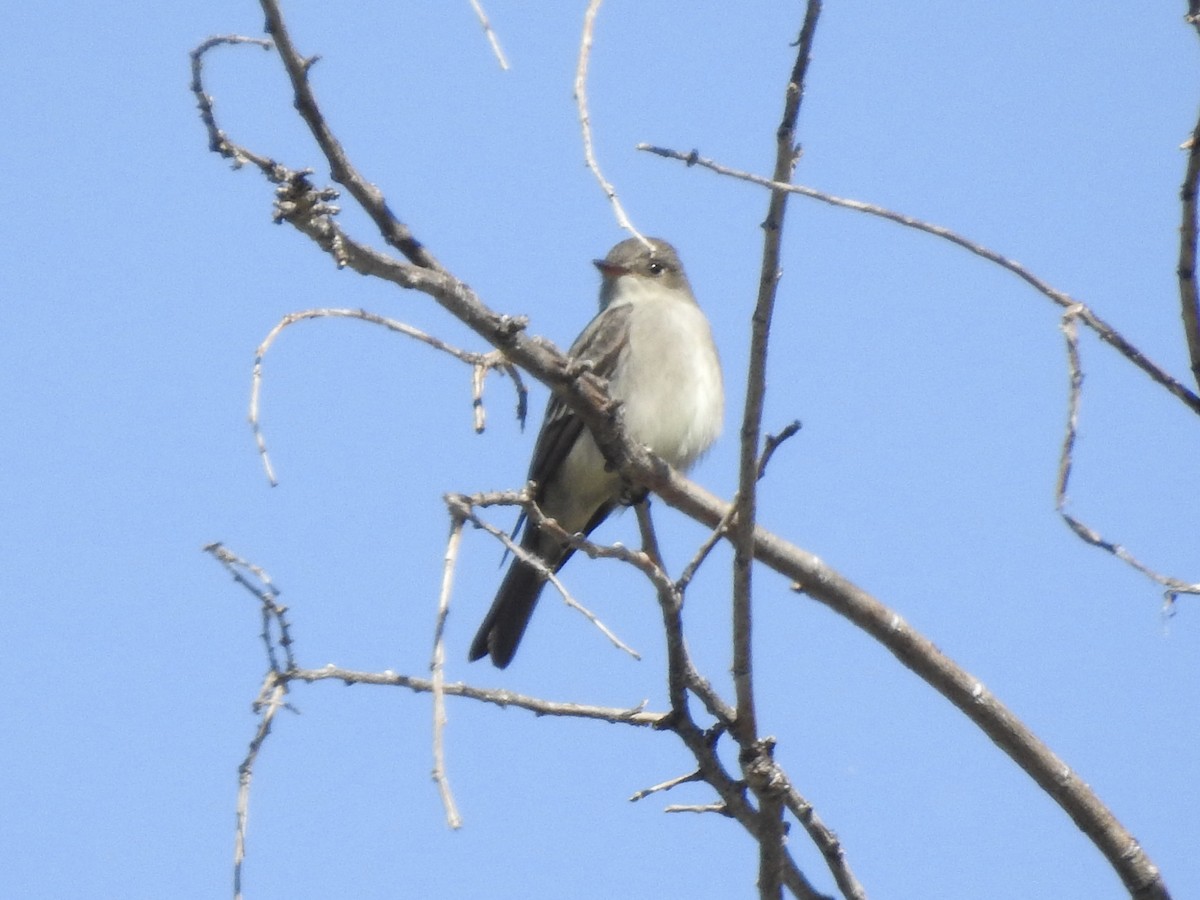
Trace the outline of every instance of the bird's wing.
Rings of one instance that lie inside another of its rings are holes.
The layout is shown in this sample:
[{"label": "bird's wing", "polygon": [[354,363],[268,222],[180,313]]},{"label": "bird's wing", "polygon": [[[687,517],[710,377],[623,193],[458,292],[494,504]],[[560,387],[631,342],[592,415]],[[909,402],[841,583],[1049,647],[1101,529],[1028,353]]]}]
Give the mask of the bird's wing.
[{"label": "bird's wing", "polygon": [[[608,307],[593,319],[576,340],[568,352],[572,358],[590,363],[593,373],[605,379],[611,378],[617,366],[618,360],[626,346],[632,307],[628,304]],[[536,442],[528,476],[538,487],[537,494],[539,501],[547,483],[559,469],[584,427],[582,422],[558,396],[552,395]]]}]

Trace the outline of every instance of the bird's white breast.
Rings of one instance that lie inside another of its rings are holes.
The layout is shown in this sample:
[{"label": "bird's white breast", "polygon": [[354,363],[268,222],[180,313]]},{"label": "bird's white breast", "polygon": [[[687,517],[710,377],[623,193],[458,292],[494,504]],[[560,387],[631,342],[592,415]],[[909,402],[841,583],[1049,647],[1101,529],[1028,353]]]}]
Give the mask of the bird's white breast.
[{"label": "bird's white breast", "polygon": [[719,434],[723,420],[723,387],[720,365],[708,321],[696,303],[669,293],[647,292],[630,298],[633,308],[630,324],[629,346],[611,381],[612,396],[623,401],[623,419],[631,438],[643,444],[677,468],[687,470],[709,447]]}]

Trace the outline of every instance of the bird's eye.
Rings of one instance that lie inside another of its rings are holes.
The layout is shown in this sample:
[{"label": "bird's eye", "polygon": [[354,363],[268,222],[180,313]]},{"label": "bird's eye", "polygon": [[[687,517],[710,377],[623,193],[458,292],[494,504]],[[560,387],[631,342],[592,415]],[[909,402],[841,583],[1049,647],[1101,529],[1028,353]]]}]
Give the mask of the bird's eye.
[{"label": "bird's eye", "polygon": [[657,260],[653,260],[649,262],[647,267],[650,274],[656,276],[661,275],[665,269],[665,265]]}]

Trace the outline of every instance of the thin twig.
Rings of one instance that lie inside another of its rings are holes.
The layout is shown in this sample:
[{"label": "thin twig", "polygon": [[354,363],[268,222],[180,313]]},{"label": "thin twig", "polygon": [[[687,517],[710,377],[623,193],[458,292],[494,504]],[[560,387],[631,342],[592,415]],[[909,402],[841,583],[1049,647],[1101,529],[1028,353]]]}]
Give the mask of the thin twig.
[{"label": "thin twig", "polygon": [[765,474],[767,464],[780,445],[798,433],[802,426],[800,420],[794,420],[777,434],[768,434],[765,440],[764,447],[758,463],[757,480],[762,480]]},{"label": "thin twig", "polygon": [[444,662],[445,658],[444,627],[448,615],[455,568],[462,539],[464,520],[454,517],[444,559],[443,579],[439,595],[438,612],[435,626],[433,656],[430,664],[433,705],[433,749],[434,765],[432,774],[444,806],[448,826],[453,829],[458,829],[462,823],[446,773],[444,749],[444,730],[447,723],[444,698]]},{"label": "thin twig", "polygon": [[494,54],[502,70],[506,71],[510,68],[497,37],[479,0],[469,0],[488,39]]},{"label": "thin twig", "polygon": [[1080,539],[1113,555],[1164,588],[1164,603],[1167,610],[1171,609],[1179,594],[1200,594],[1200,583],[1189,584],[1173,577],[1160,574],[1141,562],[1122,546],[1105,539],[1095,530],[1067,512],[1067,491],[1073,463],[1073,452],[1076,441],[1083,375],[1080,358],[1077,321],[1080,310],[1070,307],[1064,314],[1060,326],[1066,341],[1069,376],[1068,409],[1067,421],[1060,454],[1055,493],[1055,507],[1065,522]]},{"label": "thin twig", "polygon": [[[593,559],[611,559],[629,564],[645,575],[657,589],[669,588],[673,583],[665,571],[656,548],[633,550],[618,542],[608,545],[596,543],[577,533],[568,533],[553,519],[546,517],[544,513],[534,502],[526,507],[532,523],[540,530],[545,530],[561,542]],[[646,505],[644,501],[636,506],[639,511]]]},{"label": "thin twig", "polygon": [[[829,900],[814,889],[796,865],[779,835],[783,827],[777,810],[774,823],[770,824],[760,808],[756,810],[747,801],[745,794],[746,782],[735,782],[724,769],[717,754],[717,745],[722,735],[729,732],[735,724],[736,712],[718,696],[696,670],[683,640],[682,614],[683,596],[667,579],[655,580],[667,643],[668,683],[671,711],[663,727],[675,732],[693,754],[698,764],[696,779],[707,782],[721,798],[721,803],[704,807],[704,811],[718,811],[737,820],[762,845],[769,843],[776,849],[768,854],[773,861],[773,869],[796,897],[806,900]],[[645,554],[661,569],[662,561],[648,501],[635,506]],[[687,696],[689,691],[701,699],[709,713],[717,719],[717,725],[702,732],[693,719]],[[672,807],[666,811],[698,811],[699,807]]]},{"label": "thin twig", "polygon": [[836,833],[823,822],[809,801],[799,794],[783,772],[779,770],[779,793],[785,805],[805,830],[821,854],[845,900],[866,900],[866,891],[851,869],[845,855],[844,848]]},{"label": "thin twig", "polygon": [[[756,303],[752,323],[745,405],[742,427],[736,516],[730,527],[734,549],[733,582],[733,654],[732,671],[736,695],[737,714],[733,734],[744,752],[755,744],[758,729],[753,686],[752,651],[752,565],[754,557],[754,526],[756,514],[759,440],[766,387],[766,367],[771,323],[780,271],[779,262],[788,191],[772,190],[763,227],[764,241]],[[803,94],[806,73],[821,7],[819,0],[808,0],[794,63],[786,85],[783,116],[776,132],[776,149],[773,182],[789,183],[798,157],[795,129]],[[777,894],[777,890],[768,890],[763,896]]]},{"label": "thin twig", "polygon": [[1183,326],[1189,352],[1191,370],[1196,384],[1200,386],[1200,297],[1198,293],[1196,277],[1197,251],[1197,193],[1200,182],[1200,120],[1199,118],[1190,139],[1184,146],[1188,154],[1185,175],[1180,191],[1181,207],[1180,246],[1177,270],[1178,275]]},{"label": "thin twig", "polygon": [[716,813],[727,816],[731,815],[725,803],[714,803],[708,804],[669,805],[663,808],[665,813]]},{"label": "thin twig", "polygon": [[260,402],[263,377],[263,361],[267,352],[284,329],[301,321],[318,318],[348,318],[361,320],[413,338],[472,366],[472,405],[475,431],[482,432],[485,420],[482,403],[482,383],[487,371],[495,369],[512,378],[517,392],[517,416],[523,427],[527,405],[527,390],[518,370],[497,350],[482,353],[461,349],[402,322],[360,309],[319,308],[286,314],[271,330],[256,350],[252,373],[252,387],[248,417],[267,478],[273,487],[278,483],[270,458],[260,423]]},{"label": "thin twig", "polygon": [[[250,788],[253,775],[253,767],[260,749],[270,732],[274,717],[280,708],[291,708],[284,701],[287,691],[290,671],[294,669],[293,643],[285,607],[275,602],[279,592],[264,570],[231,552],[218,541],[201,548],[220,562],[223,567],[232,574],[234,580],[259,600],[264,628],[260,635],[264,643],[269,667],[252,708],[259,717],[259,722],[245,757],[239,767],[239,785],[237,794],[233,880],[235,900],[242,898],[242,873],[244,862]],[[282,666],[276,650],[276,643],[283,650],[284,662]]]},{"label": "thin twig", "polygon": [[687,154],[646,144],[638,144],[637,149],[684,162],[689,166],[697,165],[719,174],[756,184],[773,190],[788,191],[834,206],[850,209],[882,218],[946,240],[1005,269],[1022,280],[1063,309],[1080,306],[1079,320],[1158,384],[1186,405],[1193,413],[1200,414],[1200,397],[1149,359],[1135,346],[1092,310],[1067,294],[1054,288],[1020,264],[951,230],[876,205],[834,196],[805,186],[782,183],[724,166],[699,156],[695,151]]},{"label": "thin twig", "polygon": [[[500,689],[485,689],[459,682],[446,682],[442,689],[446,696],[461,697],[502,707],[514,707],[526,710],[540,716],[589,719],[641,727],[660,728],[667,717],[667,713],[647,711],[645,701],[629,708],[622,708],[553,701]],[[329,680],[339,681],[348,685],[357,684],[405,688],[415,693],[428,693],[433,691],[433,681],[392,672],[370,672],[347,669],[330,664],[320,669],[296,668],[289,673],[290,680],[313,682]]]},{"label": "thin twig", "polygon": [[666,651],[668,695],[673,715],[681,721],[690,721],[687,698],[689,688],[688,679],[694,668],[686,647],[683,634],[682,611],[683,600],[681,594],[665,572],[648,500],[644,500],[635,506],[635,510],[644,554],[652,561],[656,569],[663,574],[661,578],[653,579],[663,624]]},{"label": "thin twig", "polygon": [[317,58],[304,58],[295,48],[276,0],[259,0],[266,18],[266,31],[273,38],[292,85],[296,109],[308,127],[329,164],[332,177],[336,183],[343,185],[375,223],[384,240],[416,266],[440,272],[446,271],[429,251],[389,209],[379,188],[363,177],[352,164],[319,108],[309,80],[309,71]]},{"label": "thin twig", "polygon": [[528,408],[528,392],[519,369],[512,365],[498,349],[484,354],[474,363],[472,375],[472,402],[475,415],[474,430],[478,435],[484,432],[486,424],[486,412],[483,400],[483,392],[487,373],[496,367],[513,379],[517,396],[516,417],[521,429],[525,427]]},{"label": "thin twig", "polygon": [[697,670],[686,647],[682,623],[683,592],[679,581],[672,582],[665,570],[648,500],[642,500],[635,508],[643,549],[642,555],[649,561],[651,567],[642,569],[655,587],[662,617],[667,652],[668,674],[668,691],[674,715],[682,720],[691,721],[686,697],[689,691],[701,699],[708,711],[719,723],[712,735],[713,742],[731,726],[736,713],[716,692]]},{"label": "thin twig", "polygon": [[192,79],[190,87],[196,99],[202,122],[205,126],[209,136],[209,149],[231,159],[235,168],[239,167],[250,160],[261,164],[261,158],[251,160],[242,149],[230,143],[222,130],[217,126],[213,98],[203,89],[203,65],[205,54],[217,46],[226,45],[251,44],[268,51],[273,48],[273,44],[267,40],[239,35],[222,35],[208,38],[190,52]]},{"label": "thin twig", "polygon": [[586,165],[593,174],[613,208],[618,224],[649,248],[649,242],[630,222],[618,198],[614,187],[602,174],[594,152],[586,88],[587,74],[593,37],[594,22],[602,0],[590,0],[585,15],[574,85],[574,92],[581,129]]},{"label": "thin twig", "polygon": [[[747,799],[745,782],[731,777],[717,753],[716,744],[720,736],[729,729],[718,726],[706,731],[697,727],[686,706],[681,710],[673,710],[660,727],[670,730],[677,734],[695,758],[704,781],[714,789],[720,799],[720,804],[704,807],[704,811],[719,812],[734,819],[756,840],[763,840],[763,823],[758,811]],[[800,900],[832,900],[812,886],[785,848],[783,855],[783,881],[789,891]],[[698,808],[672,807],[670,811],[698,811]]]},{"label": "thin twig", "polygon": [[[290,631],[290,624],[286,618],[287,607],[275,602],[280,592],[264,569],[243,559],[217,541],[203,547],[202,551],[211,554],[231,574],[234,580],[258,599],[262,613],[263,629],[260,636],[264,643],[269,665],[277,674],[282,674],[294,667],[293,642]],[[283,651],[284,661],[280,663],[276,651],[276,644]],[[254,582],[243,573],[248,573],[254,577]]]},{"label": "thin twig", "polygon": [[720,540],[728,534],[730,524],[737,512],[737,500],[735,496],[724,513],[684,569],[676,583],[677,590],[683,595],[700,567]]},{"label": "thin twig", "polygon": [[[472,496],[460,494],[446,494],[444,499],[453,516],[462,518],[496,538],[515,556],[534,568],[554,586],[568,607],[580,613],[614,645],[636,659],[641,660],[640,654],[621,640],[589,609],[577,601],[558,577],[539,557],[523,548],[502,530],[479,517],[473,510]],[[606,548],[593,544],[580,536],[569,534],[558,525],[557,521],[546,517],[532,500],[529,492],[518,492],[511,502],[525,509],[533,524],[590,556],[608,556],[632,561],[624,548]]]},{"label": "thin twig", "polygon": [[630,802],[637,802],[654,793],[667,791],[682,784],[696,782],[704,779],[698,770],[691,773],[668,780],[636,792],[629,798]]},{"label": "thin twig", "polygon": [[234,900],[239,900],[243,897],[242,884],[242,875],[244,863],[250,789],[253,776],[253,768],[259,751],[270,732],[275,715],[283,705],[283,698],[286,693],[286,681],[280,680],[274,670],[267,673],[260,695],[260,702],[256,704],[261,708],[259,722],[245,757],[238,768],[238,791],[236,805],[235,849],[233,878],[234,882]]}]

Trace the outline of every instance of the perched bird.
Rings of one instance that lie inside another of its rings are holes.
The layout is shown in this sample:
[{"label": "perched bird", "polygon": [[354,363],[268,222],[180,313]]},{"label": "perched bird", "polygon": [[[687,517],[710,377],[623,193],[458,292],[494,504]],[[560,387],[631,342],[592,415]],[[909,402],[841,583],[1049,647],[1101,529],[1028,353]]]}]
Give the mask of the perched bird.
[{"label": "perched bird", "polygon": [[[721,368],[708,321],[697,304],[675,249],[664,240],[631,238],[616,245],[603,260],[594,260],[602,276],[599,312],[570,347],[569,356],[591,364],[593,373],[607,379],[611,398],[621,402],[622,419],[628,435],[680,470],[687,470],[714,442],[722,426],[724,401]],[[568,533],[590,534],[620,502],[624,486],[619,475],[609,469],[591,434],[560,398],[551,397],[534,448],[528,479],[536,484],[534,501]],[[502,669],[511,662],[546,580],[535,568],[515,557],[475,637],[468,657],[473,661],[490,654],[493,663]],[[543,560],[550,571],[557,572],[574,551],[527,522],[520,546]]]}]

